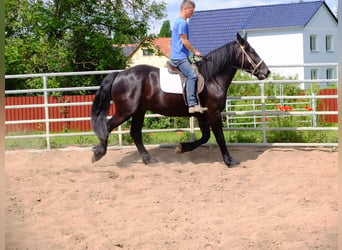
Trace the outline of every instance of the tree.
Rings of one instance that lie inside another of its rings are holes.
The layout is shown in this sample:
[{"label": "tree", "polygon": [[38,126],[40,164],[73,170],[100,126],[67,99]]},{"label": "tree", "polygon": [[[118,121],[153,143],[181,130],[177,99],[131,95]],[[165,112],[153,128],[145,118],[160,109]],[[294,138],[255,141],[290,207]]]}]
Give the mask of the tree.
[{"label": "tree", "polygon": [[160,32],[158,35],[158,37],[171,37],[172,33],[170,26],[170,22],[171,21],[167,20],[165,21],[164,21],[161,27]]},{"label": "tree", "polygon": [[[118,46],[114,48],[112,44],[138,43],[148,36],[149,24],[151,20],[163,18],[166,7],[164,2],[160,3],[153,0],[144,1],[140,0],[104,0],[100,1],[94,0],[85,1],[77,0],[8,0],[5,6],[6,20],[5,35],[6,39],[5,54],[6,74],[40,73],[51,72],[80,71],[111,69],[121,69],[126,66],[127,60]],[[58,82],[59,86],[74,84],[70,79]],[[14,88],[24,83],[11,81],[7,88]]]}]

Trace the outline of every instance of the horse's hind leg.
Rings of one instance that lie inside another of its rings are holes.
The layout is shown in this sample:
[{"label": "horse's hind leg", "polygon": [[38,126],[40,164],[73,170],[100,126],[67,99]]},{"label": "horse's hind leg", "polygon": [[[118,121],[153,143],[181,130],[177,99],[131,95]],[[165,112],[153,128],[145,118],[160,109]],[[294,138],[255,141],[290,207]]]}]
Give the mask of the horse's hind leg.
[{"label": "horse's hind leg", "polygon": [[92,162],[98,161],[99,160],[106,154],[107,150],[108,142],[108,138],[112,130],[121,124],[128,119],[127,117],[119,116],[118,112],[117,114],[115,114],[108,120],[106,124],[107,126],[107,132],[106,130],[104,134],[98,135],[100,142],[98,145],[93,148],[93,153]]},{"label": "horse's hind leg", "polygon": [[138,110],[132,117],[132,122],[131,127],[130,134],[141,156],[144,163],[147,164],[152,163],[157,161],[148,153],[148,152],[143,144],[142,139],[142,129],[144,120],[145,112],[140,110]]},{"label": "horse's hind leg", "polygon": [[205,143],[209,140],[210,136],[210,128],[208,120],[208,118],[204,115],[198,117],[198,122],[202,133],[202,137],[200,139],[193,142],[181,143],[178,145],[175,151],[175,153],[182,153],[194,150],[196,148]]}]

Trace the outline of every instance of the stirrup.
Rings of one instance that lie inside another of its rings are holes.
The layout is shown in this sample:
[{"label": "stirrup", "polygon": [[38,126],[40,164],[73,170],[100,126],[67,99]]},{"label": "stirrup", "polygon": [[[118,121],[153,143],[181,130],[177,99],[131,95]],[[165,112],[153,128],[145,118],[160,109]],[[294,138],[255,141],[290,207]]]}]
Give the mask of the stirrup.
[{"label": "stirrup", "polygon": [[189,107],[189,111],[187,112],[192,113],[203,113],[207,111],[209,109],[206,107],[201,107],[201,106],[197,104],[198,105],[196,105]]}]

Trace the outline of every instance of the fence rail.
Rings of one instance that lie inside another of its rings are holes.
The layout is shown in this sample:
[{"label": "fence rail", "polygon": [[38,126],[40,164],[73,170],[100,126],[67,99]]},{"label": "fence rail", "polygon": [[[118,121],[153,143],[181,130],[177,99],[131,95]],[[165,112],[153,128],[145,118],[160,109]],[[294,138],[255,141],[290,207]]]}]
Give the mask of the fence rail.
[{"label": "fence rail", "polygon": [[[337,115],[339,111],[321,111],[315,110],[309,111],[305,110],[301,111],[289,111],[284,114],[284,112],[267,110],[267,105],[266,101],[273,100],[279,100],[283,101],[293,99],[303,99],[315,102],[318,100],[329,99],[337,99],[339,95],[307,95],[287,96],[281,95],[267,96],[265,93],[265,85],[273,83],[278,83],[281,85],[288,84],[311,83],[323,82],[336,83],[337,79],[294,80],[293,80],[274,80],[273,79],[260,81],[234,81],[233,84],[259,84],[261,93],[260,96],[227,96],[227,108],[225,112],[222,112],[222,116],[232,121],[237,117],[254,117],[253,127],[242,127],[236,126],[240,123],[233,123],[224,128],[225,131],[262,131],[263,135],[262,143],[238,143],[230,143],[230,145],[250,145],[273,146],[337,146],[337,143],[271,143],[267,141],[267,131],[314,131],[337,131],[337,127],[318,127],[314,124],[306,127],[268,127],[267,117],[271,116],[306,116],[315,117],[321,115]],[[6,120],[4,125],[15,125],[35,123],[41,123],[45,124],[45,133],[32,135],[8,135],[4,138],[8,140],[16,139],[46,138],[47,149],[51,149],[50,138],[56,137],[79,136],[95,135],[93,132],[63,133],[51,133],[51,124],[61,122],[73,122],[90,121],[90,117],[52,118],[48,108],[55,108],[79,106],[91,106],[92,102],[87,101],[83,102],[76,102],[54,103],[49,102],[49,93],[88,90],[97,90],[100,86],[64,88],[48,88],[47,81],[49,77],[70,76],[77,76],[107,74],[115,71],[110,71],[53,73],[39,74],[15,75],[6,75],[4,79],[33,78],[41,78],[43,83],[43,89],[17,90],[6,90],[4,95],[8,96],[16,94],[39,94],[43,93],[43,103],[39,104],[8,105],[4,106],[6,110],[40,108],[44,108],[44,119],[15,120]],[[256,105],[260,110],[252,110],[230,111],[228,107],[230,102],[235,101],[252,101],[260,101],[260,103]],[[185,131],[189,132],[193,135],[200,128],[195,127],[194,119],[190,117],[190,126],[187,128],[165,129],[144,129],[142,133],[174,132],[181,131]],[[337,63],[327,63],[323,64],[287,65],[278,65],[270,66],[270,68],[305,67],[337,67]],[[111,133],[119,137],[119,147],[123,146],[122,141],[122,136],[130,132],[122,130],[121,126],[115,131]],[[145,118],[162,117],[161,115],[155,114],[147,114]],[[259,121],[255,120],[256,116]]]}]

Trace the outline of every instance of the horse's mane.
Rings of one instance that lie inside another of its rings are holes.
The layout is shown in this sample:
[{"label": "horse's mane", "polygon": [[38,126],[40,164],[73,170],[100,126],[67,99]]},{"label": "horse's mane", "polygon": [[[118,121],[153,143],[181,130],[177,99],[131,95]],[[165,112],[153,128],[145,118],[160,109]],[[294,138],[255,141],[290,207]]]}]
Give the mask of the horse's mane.
[{"label": "horse's mane", "polygon": [[222,73],[227,72],[227,69],[232,63],[235,60],[235,56],[236,50],[234,49],[235,41],[232,41],[208,53],[201,62],[198,66],[200,72],[204,78],[207,83],[208,83],[215,77],[221,74]]}]

